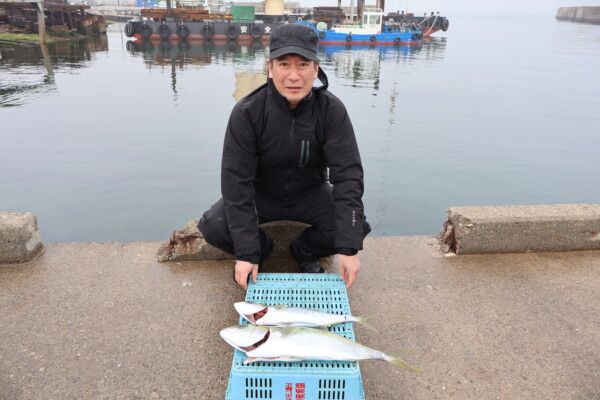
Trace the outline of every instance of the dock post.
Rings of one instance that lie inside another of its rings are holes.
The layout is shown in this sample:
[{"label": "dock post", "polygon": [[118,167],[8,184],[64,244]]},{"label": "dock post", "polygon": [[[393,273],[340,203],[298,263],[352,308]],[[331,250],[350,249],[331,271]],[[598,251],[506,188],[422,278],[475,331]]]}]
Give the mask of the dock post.
[{"label": "dock post", "polygon": [[40,2],[31,2],[33,3],[29,3],[37,10],[38,22],[39,32],[40,44],[46,44],[46,38],[45,21],[43,9],[43,4]]}]

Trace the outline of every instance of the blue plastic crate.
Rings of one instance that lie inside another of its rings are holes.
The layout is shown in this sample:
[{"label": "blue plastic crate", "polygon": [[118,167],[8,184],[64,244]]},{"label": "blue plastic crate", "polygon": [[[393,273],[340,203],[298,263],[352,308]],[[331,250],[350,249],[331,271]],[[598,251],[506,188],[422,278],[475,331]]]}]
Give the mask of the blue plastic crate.
[{"label": "blue plastic crate", "polygon": [[[362,381],[358,362],[334,361],[267,362],[262,361],[243,365],[247,357],[243,352],[235,349],[226,397],[227,400],[364,400]],[[302,307],[339,314],[351,314],[344,280],[339,279],[339,274],[295,274],[261,273],[256,284],[250,282],[245,301],[271,305],[286,304],[290,306]],[[333,325],[329,330],[351,340],[355,340],[352,322]],[[240,317],[240,324],[248,323]]]}]

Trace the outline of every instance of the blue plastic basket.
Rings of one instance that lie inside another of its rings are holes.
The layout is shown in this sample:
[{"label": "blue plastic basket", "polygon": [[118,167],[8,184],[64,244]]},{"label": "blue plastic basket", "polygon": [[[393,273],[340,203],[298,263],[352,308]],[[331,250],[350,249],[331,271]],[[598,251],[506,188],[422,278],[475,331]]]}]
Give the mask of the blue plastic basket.
[{"label": "blue plastic basket", "polygon": [[[247,358],[243,352],[235,349],[226,397],[227,400],[364,400],[362,381],[358,362],[336,361],[265,362],[260,361],[246,365],[242,364]],[[259,275],[257,284],[250,282],[245,301],[273,305],[284,304],[340,314],[351,314],[344,280],[340,279],[338,274],[290,274],[264,273]],[[353,323],[343,323],[332,326],[328,330],[354,341]],[[240,318],[241,325],[248,322]]]}]

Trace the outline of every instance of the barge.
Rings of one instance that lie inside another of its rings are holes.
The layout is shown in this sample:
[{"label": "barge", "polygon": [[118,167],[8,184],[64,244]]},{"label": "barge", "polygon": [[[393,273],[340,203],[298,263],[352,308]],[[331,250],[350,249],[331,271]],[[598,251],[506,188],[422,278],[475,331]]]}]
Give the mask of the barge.
[{"label": "barge", "polygon": [[170,1],[167,1],[167,9],[141,9],[141,17],[131,20],[125,27],[125,34],[129,37],[148,39],[175,39],[198,40],[268,40],[271,31],[281,24],[289,22],[287,17],[283,15],[283,3],[281,3],[281,10],[270,11],[274,15],[266,15],[259,19],[255,15],[253,6],[233,6],[230,13],[210,12],[201,6],[170,8]]},{"label": "barge", "polygon": [[426,14],[424,16],[420,17],[411,13],[399,12],[389,13],[384,19],[387,24],[391,26],[396,26],[407,29],[418,30],[422,32],[423,37],[429,37],[440,30],[446,32],[449,28],[449,19],[437,13],[431,12],[430,16]]},{"label": "barge", "polygon": [[141,39],[170,39],[203,40],[268,40],[270,36],[270,32],[284,22],[276,22],[266,23],[262,21],[256,21],[241,22],[215,18],[211,20],[197,20],[155,21],[133,20],[127,23],[124,28],[126,36]]}]

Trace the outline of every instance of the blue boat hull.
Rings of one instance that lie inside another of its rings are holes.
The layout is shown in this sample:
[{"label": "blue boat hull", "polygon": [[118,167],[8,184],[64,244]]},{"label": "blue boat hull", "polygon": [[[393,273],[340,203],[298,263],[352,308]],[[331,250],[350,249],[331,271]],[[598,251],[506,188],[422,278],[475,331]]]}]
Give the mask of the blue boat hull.
[{"label": "blue boat hull", "polygon": [[391,31],[383,33],[370,35],[364,34],[355,34],[339,33],[329,29],[320,31],[310,22],[304,22],[298,21],[297,23],[306,25],[312,28],[319,36],[319,45],[338,44],[355,44],[392,45],[419,45],[421,42],[422,33],[419,31],[408,30],[407,32],[397,31]]}]

